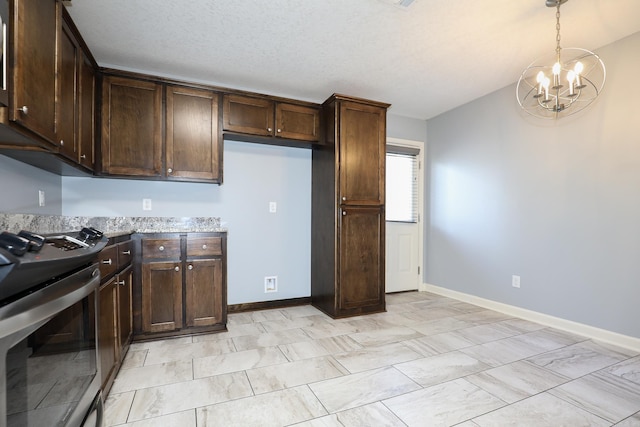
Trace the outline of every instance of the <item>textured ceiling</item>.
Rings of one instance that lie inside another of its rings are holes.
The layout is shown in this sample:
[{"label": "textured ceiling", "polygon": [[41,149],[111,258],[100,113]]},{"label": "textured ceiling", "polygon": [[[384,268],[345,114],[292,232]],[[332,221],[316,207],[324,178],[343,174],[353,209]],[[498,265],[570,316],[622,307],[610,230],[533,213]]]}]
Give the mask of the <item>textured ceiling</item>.
[{"label": "textured ceiling", "polygon": [[[125,69],[321,103],[334,92],[392,103],[391,113],[425,120],[515,82],[522,70],[538,57],[555,50],[555,9],[546,7],[544,0],[416,0],[407,9],[393,5],[393,0],[193,0],[187,1],[129,0],[72,0],[65,4],[100,66]],[[595,49],[640,31],[640,0],[572,0],[561,6],[562,46]]]}]

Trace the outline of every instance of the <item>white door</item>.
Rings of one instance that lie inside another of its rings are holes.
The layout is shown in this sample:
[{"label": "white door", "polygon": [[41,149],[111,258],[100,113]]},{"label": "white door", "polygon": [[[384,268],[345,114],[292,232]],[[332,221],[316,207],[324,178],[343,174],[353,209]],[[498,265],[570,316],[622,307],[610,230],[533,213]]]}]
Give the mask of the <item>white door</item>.
[{"label": "white door", "polygon": [[422,275],[422,227],[421,223],[422,197],[422,143],[418,142],[390,139],[387,145],[386,168],[386,268],[386,293],[419,289]]}]

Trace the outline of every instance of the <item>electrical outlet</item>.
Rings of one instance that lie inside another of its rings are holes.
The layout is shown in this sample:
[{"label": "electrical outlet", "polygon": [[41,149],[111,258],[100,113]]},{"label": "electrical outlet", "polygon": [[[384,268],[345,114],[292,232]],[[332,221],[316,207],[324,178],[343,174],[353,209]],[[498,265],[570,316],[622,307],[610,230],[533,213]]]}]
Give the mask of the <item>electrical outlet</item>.
[{"label": "electrical outlet", "polygon": [[512,275],[512,287],[516,288],[520,288],[520,276],[516,275]]},{"label": "electrical outlet", "polygon": [[276,213],[277,211],[277,203],[275,202],[269,202],[269,212],[272,213]]},{"label": "electrical outlet", "polygon": [[38,193],[38,202],[40,207],[44,207],[45,205],[45,193],[43,190],[39,190]]},{"label": "electrical outlet", "polygon": [[277,292],[277,276],[267,276],[264,278],[265,292],[265,293],[276,292]]},{"label": "electrical outlet", "polygon": [[145,211],[151,211],[152,209],[152,199],[146,198],[144,199],[142,199],[142,209]]}]

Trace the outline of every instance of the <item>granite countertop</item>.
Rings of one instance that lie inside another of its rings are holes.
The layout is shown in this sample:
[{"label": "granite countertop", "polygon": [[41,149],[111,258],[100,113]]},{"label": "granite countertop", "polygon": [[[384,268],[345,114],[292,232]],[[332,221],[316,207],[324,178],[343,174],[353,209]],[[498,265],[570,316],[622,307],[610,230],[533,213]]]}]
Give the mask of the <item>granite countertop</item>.
[{"label": "granite countertop", "polygon": [[10,214],[0,213],[0,231],[7,231],[16,233],[23,229],[38,233],[45,234],[76,231],[87,226],[93,227],[103,232],[110,237],[134,232],[143,233],[166,232],[227,232],[226,228],[220,226],[220,218],[216,217],[83,217],[27,214]]}]

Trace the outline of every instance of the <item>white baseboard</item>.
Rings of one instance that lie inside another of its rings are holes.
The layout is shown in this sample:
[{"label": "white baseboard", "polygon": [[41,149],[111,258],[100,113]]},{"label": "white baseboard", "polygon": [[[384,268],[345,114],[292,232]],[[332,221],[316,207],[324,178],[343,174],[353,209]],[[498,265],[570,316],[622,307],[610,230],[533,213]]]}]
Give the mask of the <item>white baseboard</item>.
[{"label": "white baseboard", "polygon": [[420,286],[419,291],[425,291],[448,297],[527,320],[583,336],[606,343],[632,350],[640,353],[640,338],[628,336],[564,319],[506,304],[486,299],[472,295],[448,289],[434,285],[424,283]]}]

